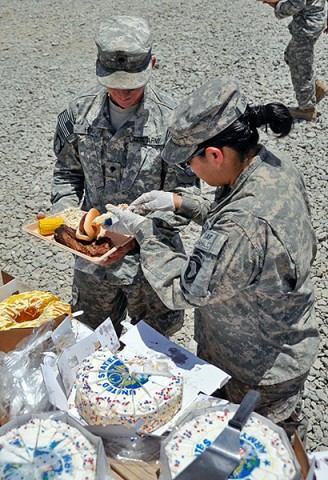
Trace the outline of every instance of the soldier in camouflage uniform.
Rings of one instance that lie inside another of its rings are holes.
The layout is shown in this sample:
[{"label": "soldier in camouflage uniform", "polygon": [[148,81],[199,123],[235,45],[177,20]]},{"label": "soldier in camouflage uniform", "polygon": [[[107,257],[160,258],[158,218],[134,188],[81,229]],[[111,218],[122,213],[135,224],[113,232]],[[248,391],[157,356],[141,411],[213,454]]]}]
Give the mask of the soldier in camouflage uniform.
[{"label": "soldier in camouflage uniform", "polygon": [[[93,207],[104,213],[106,204],[130,203],[144,192],[153,189],[177,190],[195,183],[195,176],[191,177],[175,167],[168,166],[160,157],[166,139],[168,119],[175,104],[172,98],[157,89],[149,82],[155,59],[152,55],[152,36],[147,21],[139,17],[113,16],[101,25],[95,37],[98,53],[96,72],[100,85],[78,94],[58,117],[54,146],[57,161],[54,170],[52,192],[53,213],[58,212],[68,207],[80,207],[85,211]],[[120,249],[112,260],[115,264],[106,268],[97,266],[78,257],[75,264],[73,287],[73,310],[84,310],[82,321],[95,328],[110,315],[118,334],[123,330],[120,321],[125,318],[127,308],[133,323],[142,319],[167,336],[182,327],[183,312],[170,310],[162,303],[143,276],[140,265],[138,252],[135,243]]]},{"label": "soldier in camouflage uniform", "polygon": [[217,186],[215,201],[211,204],[199,195],[178,195],[167,192],[152,192],[143,195],[132,204],[135,210],[159,209],[172,197],[176,214],[203,225],[201,237],[197,241],[190,256],[178,254],[152,221],[134,213],[114,210],[120,221],[108,229],[121,233],[134,234],[140,246],[142,268],[147,279],[165,304],[172,309],[195,308],[195,338],[198,343],[198,354],[207,361],[220,367],[232,377],[226,386],[224,394],[231,401],[239,403],[248,389],[253,388],[261,392],[262,400],[256,411],[282,424],[286,430],[295,429],[301,421],[299,405],[304,382],[317,355],[319,338],[314,309],[314,293],[310,278],[310,268],[316,255],[316,241],[311,222],[307,195],[301,174],[290,160],[280,153],[271,152],[258,143],[259,137],[257,127],[264,125],[280,136],[288,135],[292,125],[292,118],[286,106],[274,103],[258,107],[250,107],[237,85],[215,79],[209,81],[187,98],[175,109],[169,130],[171,136],[163,152],[163,158],[170,164],[189,165],[197,176],[210,185]]},{"label": "soldier in camouflage uniform", "polygon": [[325,96],[328,91],[327,85],[323,82],[319,80],[314,81],[314,46],[321,33],[325,29],[326,19],[326,14],[325,10],[326,0],[266,0],[262,1],[274,7],[276,18],[281,19],[292,16],[293,18],[289,25],[289,30],[292,36],[284,54],[285,61],[289,67],[292,81],[298,104],[297,108],[289,108],[293,117],[308,120],[314,120],[316,117],[316,104]]}]

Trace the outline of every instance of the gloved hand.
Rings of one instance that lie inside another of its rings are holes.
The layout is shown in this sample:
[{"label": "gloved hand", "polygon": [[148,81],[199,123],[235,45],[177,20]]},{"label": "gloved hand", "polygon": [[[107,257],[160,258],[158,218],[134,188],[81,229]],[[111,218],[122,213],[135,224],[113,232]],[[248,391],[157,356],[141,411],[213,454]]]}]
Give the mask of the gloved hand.
[{"label": "gloved hand", "polygon": [[109,211],[115,215],[117,221],[112,222],[113,220],[112,218],[106,219],[104,223],[103,228],[111,232],[123,235],[134,235],[140,223],[146,220],[144,217],[136,214],[128,210],[122,210],[116,207],[110,206]]},{"label": "gloved hand", "polygon": [[151,191],[143,194],[130,204],[130,209],[139,213],[144,213],[152,211],[169,211],[173,212],[175,210],[174,197],[174,193],[155,190]]}]

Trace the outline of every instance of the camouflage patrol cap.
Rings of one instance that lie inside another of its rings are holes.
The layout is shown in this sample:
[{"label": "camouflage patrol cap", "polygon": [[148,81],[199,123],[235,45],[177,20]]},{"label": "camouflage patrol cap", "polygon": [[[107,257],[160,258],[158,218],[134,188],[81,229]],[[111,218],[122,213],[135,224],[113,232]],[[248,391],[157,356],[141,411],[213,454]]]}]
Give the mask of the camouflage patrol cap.
[{"label": "camouflage patrol cap", "polygon": [[151,49],[153,40],[147,20],[139,17],[127,16],[111,16],[105,23],[101,24],[98,31],[95,36],[95,40],[98,50],[98,56],[96,64],[96,73],[99,83],[109,88],[118,89],[133,89],[143,87],[149,80],[152,72]]},{"label": "camouflage patrol cap", "polygon": [[188,161],[198,149],[199,145],[215,136],[229,126],[244,113],[247,105],[247,98],[241,93],[237,84],[233,82],[225,82],[217,78],[208,81],[186,98],[174,109],[168,129],[170,136],[162,153],[163,159],[170,164],[178,164]]}]

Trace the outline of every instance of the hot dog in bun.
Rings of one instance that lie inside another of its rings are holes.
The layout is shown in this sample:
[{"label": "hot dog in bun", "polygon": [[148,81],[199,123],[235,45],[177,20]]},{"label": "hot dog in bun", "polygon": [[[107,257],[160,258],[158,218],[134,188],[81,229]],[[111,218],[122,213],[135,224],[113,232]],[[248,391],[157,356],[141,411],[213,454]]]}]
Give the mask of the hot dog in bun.
[{"label": "hot dog in bun", "polygon": [[97,237],[100,231],[100,226],[92,223],[96,217],[100,216],[100,212],[95,208],[91,208],[88,213],[83,216],[79,224],[78,228],[76,232],[76,238],[80,240],[91,241]]}]

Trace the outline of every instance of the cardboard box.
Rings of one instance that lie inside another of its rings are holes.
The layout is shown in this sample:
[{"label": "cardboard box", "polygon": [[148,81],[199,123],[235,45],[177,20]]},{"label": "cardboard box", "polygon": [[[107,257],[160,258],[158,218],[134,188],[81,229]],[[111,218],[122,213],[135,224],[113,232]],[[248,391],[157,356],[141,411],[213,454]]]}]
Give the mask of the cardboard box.
[{"label": "cardboard box", "polygon": [[[15,349],[20,341],[32,334],[34,328],[27,327],[29,328],[15,328],[8,330],[0,331],[0,351],[7,353]],[[28,285],[12,276],[4,271],[0,271],[0,302],[5,300],[11,296],[11,295],[32,290]],[[64,314],[51,321],[53,322],[53,330],[68,316]],[[33,327],[38,328],[40,327]]]},{"label": "cardboard box", "polygon": [[[313,459],[311,460],[308,455],[306,451],[302,441],[296,431],[294,440],[293,449],[300,466],[301,472],[300,476],[300,480],[313,480],[317,479],[318,480],[322,478],[328,478],[328,477],[321,477],[316,474],[315,477],[315,463]],[[328,467],[327,472],[328,474]]]},{"label": "cardboard box", "polygon": [[[144,322],[140,321],[137,325],[131,326],[129,331],[119,339],[125,346],[124,352],[129,356],[142,355],[155,359],[161,357],[173,362],[175,370],[184,378],[183,398],[181,408],[171,421],[150,434],[155,437],[160,437],[178,421],[188,407],[198,396],[200,390],[208,395],[225,384],[230,377],[220,369],[202,360],[158,333]],[[120,345],[110,320],[106,319],[91,335],[69,348],[65,349],[55,363],[45,357],[44,362],[41,366],[50,401],[56,408],[68,412],[85,426],[93,433],[104,438],[111,438],[111,436],[131,437],[133,429],[137,430],[141,426],[135,425],[129,429],[122,426],[113,425],[92,427],[87,425],[78,413],[75,407],[74,392],[73,386],[77,369],[85,357],[95,351],[100,342],[102,347],[107,348],[114,353]]]},{"label": "cardboard box", "polygon": [[0,271],[0,302],[4,301],[6,299],[10,296],[14,294],[29,290],[28,286],[22,282],[16,279],[12,276],[4,271]]}]

